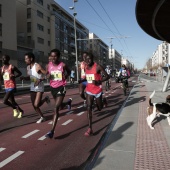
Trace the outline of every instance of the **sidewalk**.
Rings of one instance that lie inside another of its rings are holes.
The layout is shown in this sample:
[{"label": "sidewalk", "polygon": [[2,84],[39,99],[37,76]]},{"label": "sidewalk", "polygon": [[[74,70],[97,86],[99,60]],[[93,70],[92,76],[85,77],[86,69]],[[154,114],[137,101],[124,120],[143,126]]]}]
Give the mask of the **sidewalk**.
[{"label": "sidewalk", "polygon": [[165,98],[169,93],[169,91],[162,93],[163,82],[150,82],[141,80],[138,84],[135,85],[123,107],[118,114],[116,118],[112,124],[111,130],[104,141],[102,146],[100,146],[99,150],[95,159],[98,160],[93,160],[89,169],[98,170],[134,170],[170,170],[170,127],[166,119],[162,116],[158,119],[154,125],[155,129],[151,130],[148,126],[146,122],[147,112],[146,114],[146,109],[148,105],[148,98],[155,88],[156,93],[151,102],[165,102]]}]

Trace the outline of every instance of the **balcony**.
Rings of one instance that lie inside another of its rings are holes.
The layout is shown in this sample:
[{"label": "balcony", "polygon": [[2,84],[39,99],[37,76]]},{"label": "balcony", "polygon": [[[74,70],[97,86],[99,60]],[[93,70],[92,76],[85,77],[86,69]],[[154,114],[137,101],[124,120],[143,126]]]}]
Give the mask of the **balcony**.
[{"label": "balcony", "polygon": [[24,48],[29,48],[33,49],[35,46],[34,40],[32,40],[21,37],[18,36],[17,39],[17,46],[26,47]]}]

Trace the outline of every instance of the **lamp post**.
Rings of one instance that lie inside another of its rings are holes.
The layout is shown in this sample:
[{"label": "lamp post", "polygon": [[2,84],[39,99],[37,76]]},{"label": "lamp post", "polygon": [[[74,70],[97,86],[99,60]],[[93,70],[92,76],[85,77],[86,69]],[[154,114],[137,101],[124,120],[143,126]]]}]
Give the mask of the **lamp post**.
[{"label": "lamp post", "polygon": [[71,10],[74,10],[73,14],[74,18],[74,24],[75,38],[75,51],[76,61],[76,65],[77,79],[77,83],[79,78],[78,65],[78,60],[77,47],[77,40],[76,27],[76,16],[77,14],[75,10],[75,2],[79,1],[77,0],[73,0],[73,6],[68,8]]}]

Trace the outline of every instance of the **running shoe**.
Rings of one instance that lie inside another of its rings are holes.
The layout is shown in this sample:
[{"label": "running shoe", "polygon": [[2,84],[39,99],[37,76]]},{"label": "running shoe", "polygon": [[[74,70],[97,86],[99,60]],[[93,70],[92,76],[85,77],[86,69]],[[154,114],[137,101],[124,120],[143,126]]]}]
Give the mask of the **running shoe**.
[{"label": "running shoe", "polygon": [[22,118],[23,114],[23,112],[19,112],[19,114],[17,118]]},{"label": "running shoe", "polygon": [[50,100],[49,96],[46,96],[45,99],[46,99],[46,103],[49,104],[50,104]]},{"label": "running shoe", "polygon": [[83,106],[86,107],[87,107],[87,104],[85,99],[84,102]]},{"label": "running shoe", "polygon": [[88,129],[85,133],[84,135],[87,136],[92,136],[93,134],[93,132],[91,128],[88,128]]},{"label": "running shoe", "polygon": [[18,113],[17,109],[13,109],[13,116],[16,117],[17,117],[19,113]]},{"label": "running shoe", "polygon": [[67,107],[68,107],[69,112],[71,109],[72,98],[69,98]]},{"label": "running shoe", "polygon": [[55,133],[51,131],[49,132],[44,136],[51,139],[52,137],[53,139],[54,134]]},{"label": "running shoe", "polygon": [[45,121],[46,119],[43,117],[42,117],[35,123],[41,123]]}]

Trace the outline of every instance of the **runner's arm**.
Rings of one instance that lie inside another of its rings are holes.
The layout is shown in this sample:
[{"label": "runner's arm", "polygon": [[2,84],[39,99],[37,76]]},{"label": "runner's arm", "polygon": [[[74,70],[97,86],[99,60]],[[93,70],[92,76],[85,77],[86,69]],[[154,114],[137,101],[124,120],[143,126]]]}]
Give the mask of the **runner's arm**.
[{"label": "runner's arm", "polygon": [[109,76],[105,70],[101,65],[97,65],[97,72],[99,72],[103,74],[104,76],[105,77],[102,76],[101,82],[107,81],[110,77]]},{"label": "runner's arm", "polygon": [[20,77],[22,74],[22,73],[17,67],[13,66],[12,69],[13,67],[13,71],[17,73],[17,75],[13,74],[13,77],[16,78]]},{"label": "runner's arm", "polygon": [[65,64],[63,66],[65,72],[66,70],[65,79],[66,79],[70,76],[71,72],[71,71],[67,65]]}]

